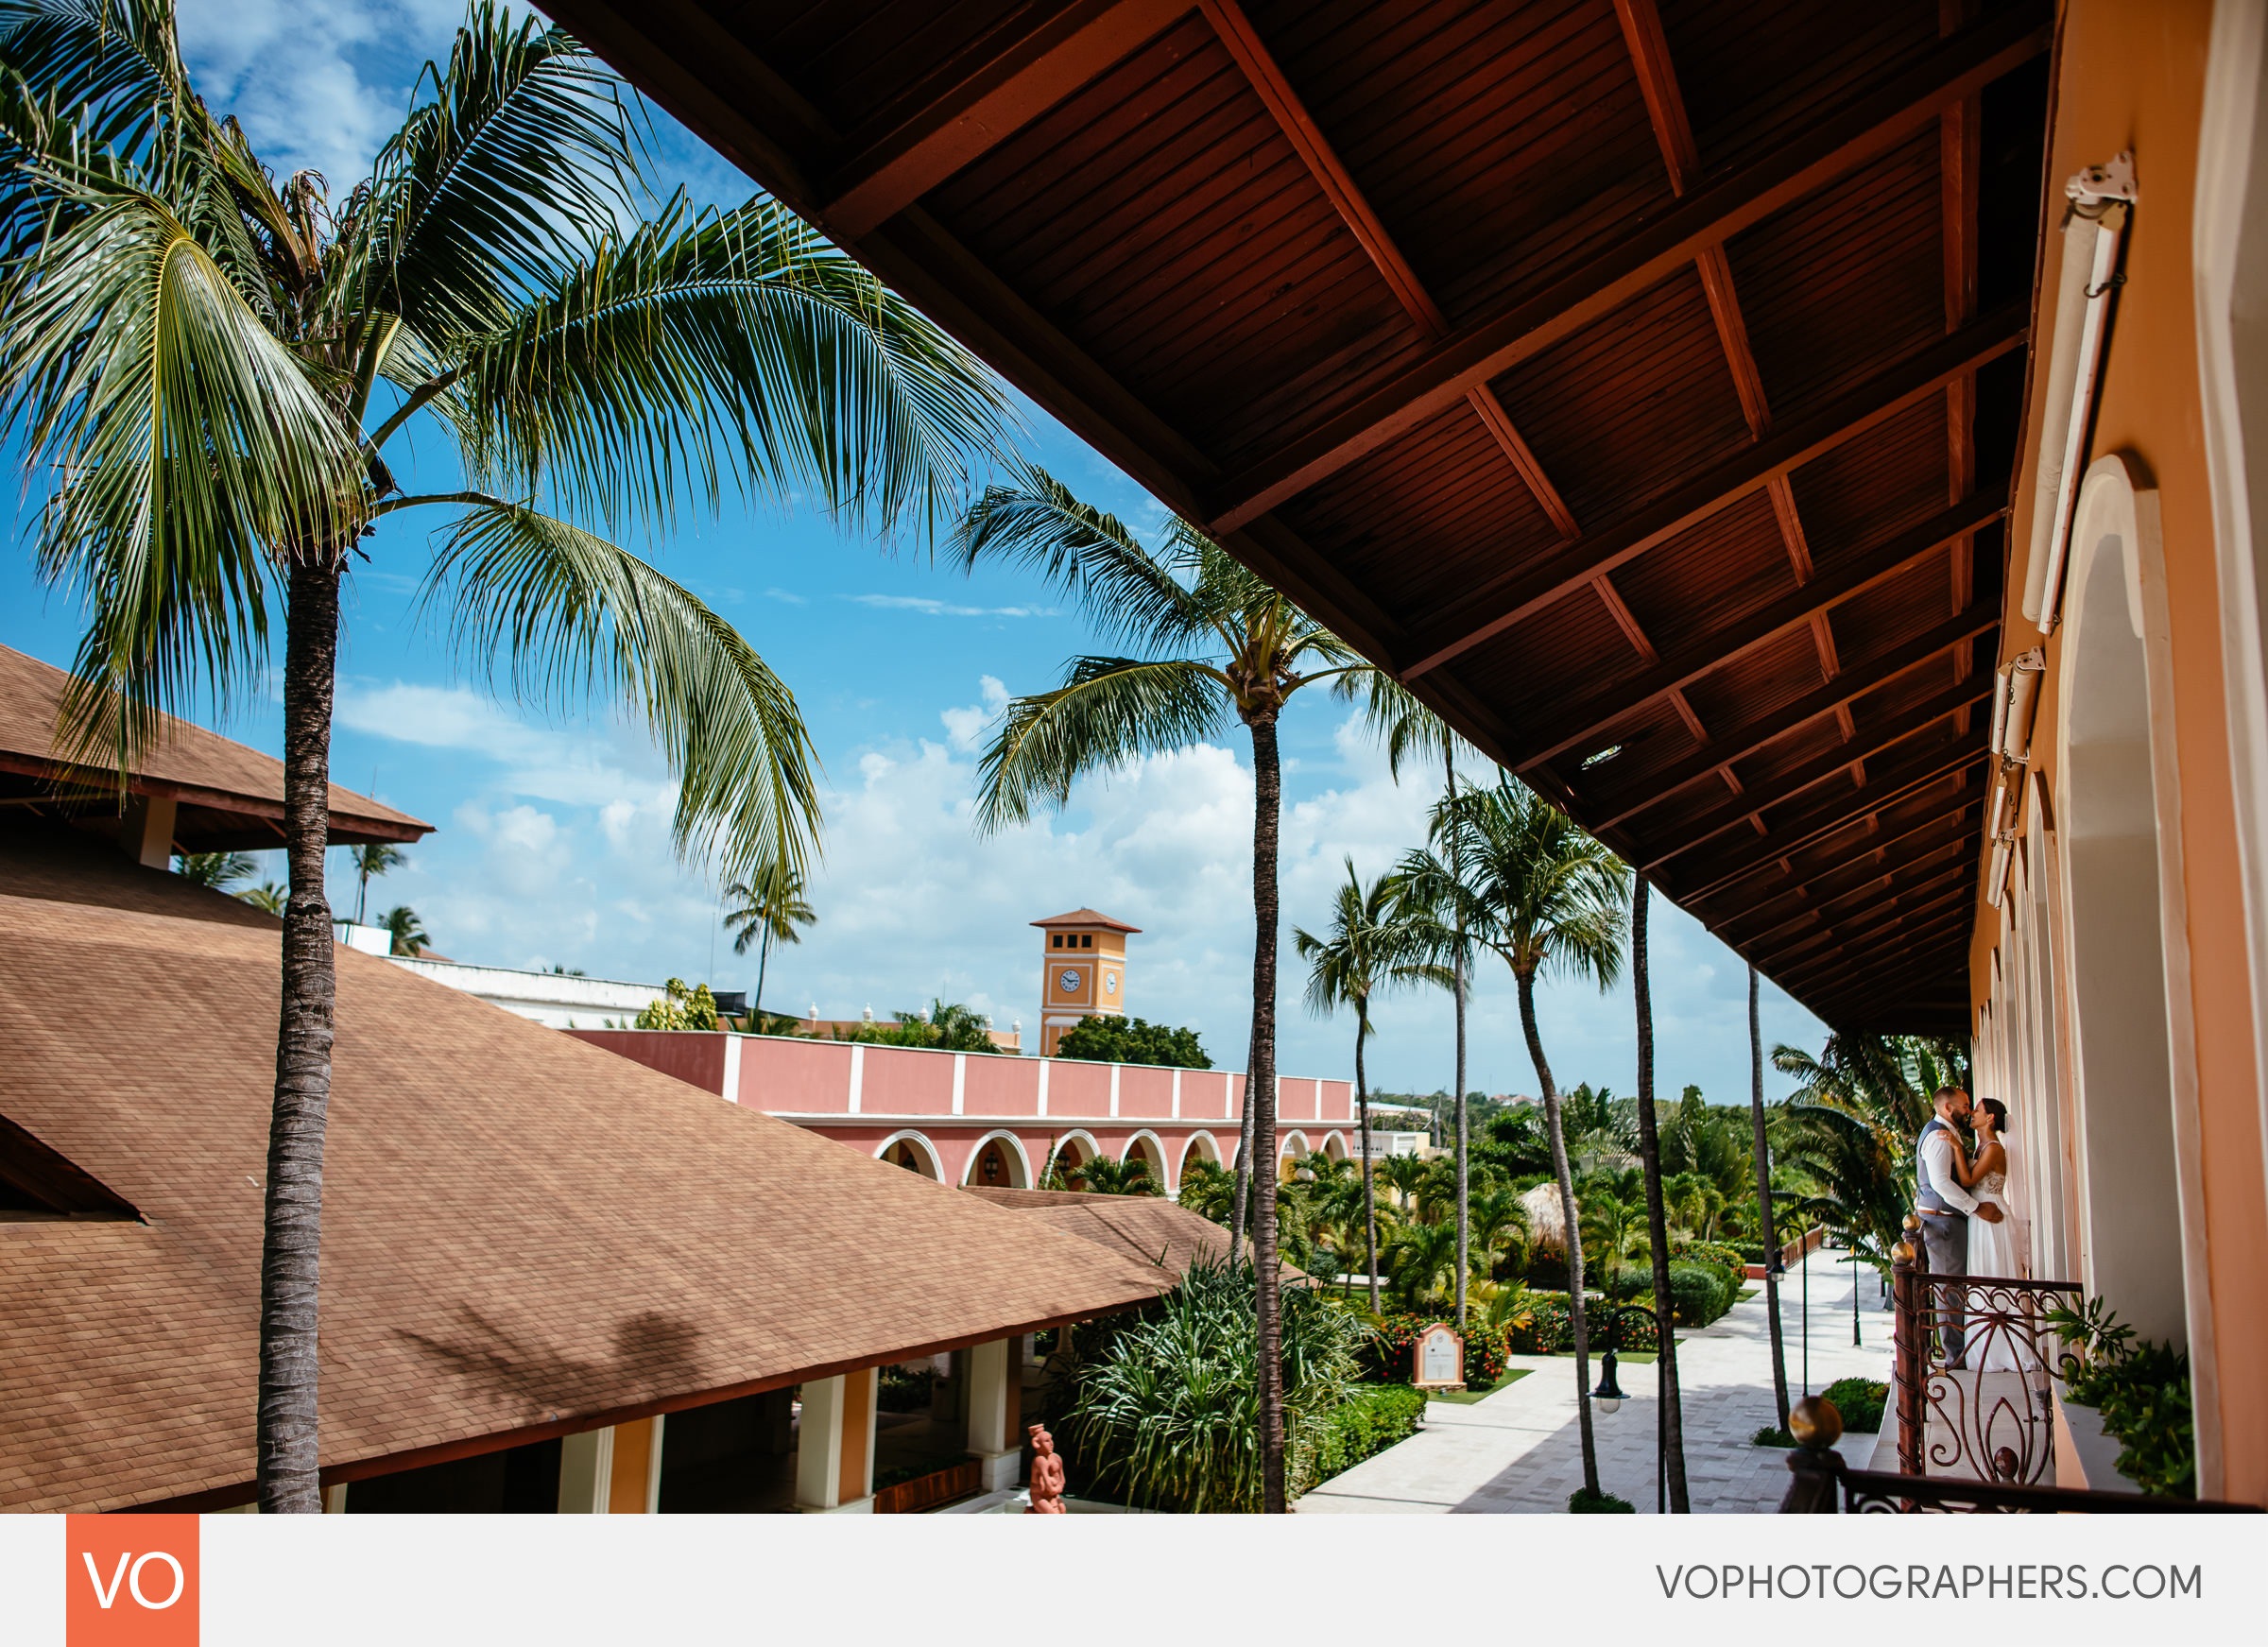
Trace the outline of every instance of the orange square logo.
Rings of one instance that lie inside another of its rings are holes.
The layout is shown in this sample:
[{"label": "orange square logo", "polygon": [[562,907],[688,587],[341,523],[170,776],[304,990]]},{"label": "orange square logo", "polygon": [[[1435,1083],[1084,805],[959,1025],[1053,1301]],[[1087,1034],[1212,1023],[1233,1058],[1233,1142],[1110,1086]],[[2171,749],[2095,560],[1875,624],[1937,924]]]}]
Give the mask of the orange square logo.
[{"label": "orange square logo", "polygon": [[73,1515],[66,1517],[66,1647],[197,1647],[199,1639],[198,1518],[193,1515]]}]

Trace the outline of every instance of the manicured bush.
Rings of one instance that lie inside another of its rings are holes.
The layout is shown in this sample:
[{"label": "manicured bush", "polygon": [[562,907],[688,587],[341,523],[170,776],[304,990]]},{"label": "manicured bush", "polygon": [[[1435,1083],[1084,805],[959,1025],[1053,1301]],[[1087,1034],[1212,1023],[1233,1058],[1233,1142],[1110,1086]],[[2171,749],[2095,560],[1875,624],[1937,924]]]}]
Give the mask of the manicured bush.
[{"label": "manicured bush", "polygon": [[1886,1383],[1859,1377],[1849,1377],[1834,1381],[1823,1394],[1837,1410],[1847,1433],[1873,1433],[1881,1430],[1888,1395]]},{"label": "manicured bush", "polygon": [[1719,1264],[1737,1273],[1749,1261],[1762,1262],[1761,1258],[1751,1261],[1745,1257],[1742,1248],[1736,1244],[1719,1242],[1692,1241],[1672,1244],[1671,1255],[1674,1261],[1681,1260]]},{"label": "manicured bush", "polygon": [[1628,1501],[1615,1495],[1603,1492],[1594,1495],[1587,1488],[1579,1488],[1569,1498],[1569,1513],[1581,1514],[1589,1513],[1636,1514],[1635,1506]]},{"label": "manicured bush", "polygon": [[1685,1261],[1672,1262],[1669,1277],[1675,1319],[1679,1326],[1701,1327],[1721,1314],[1729,1303],[1729,1290],[1723,1273],[1717,1266]]},{"label": "manicured bush", "polygon": [[[1530,1292],[1523,1299],[1521,1310],[1507,1324],[1508,1347],[1513,1353],[1529,1354],[1563,1353],[1572,1350],[1573,1333],[1567,1295],[1562,1292]],[[1619,1353],[1658,1348],[1656,1330],[1648,1319],[1636,1313],[1618,1316],[1613,1325],[1613,1346]],[[1589,1321],[1589,1348],[1594,1356],[1607,1348],[1607,1332],[1594,1298]]]},{"label": "manicured bush", "polygon": [[1408,1385],[1357,1385],[1340,1404],[1322,1415],[1312,1427],[1314,1440],[1309,1476],[1300,1485],[1301,1491],[1332,1477],[1415,1433],[1422,1421],[1426,1404],[1425,1393]]}]

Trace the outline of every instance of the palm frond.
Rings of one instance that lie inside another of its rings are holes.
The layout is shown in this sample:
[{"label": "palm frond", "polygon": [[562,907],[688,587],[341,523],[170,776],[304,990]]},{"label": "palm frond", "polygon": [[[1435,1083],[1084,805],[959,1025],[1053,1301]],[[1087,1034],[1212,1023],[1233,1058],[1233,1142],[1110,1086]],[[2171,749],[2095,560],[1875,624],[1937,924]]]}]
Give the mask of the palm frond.
[{"label": "palm frond", "polygon": [[82,643],[66,706],[66,753],[125,766],[155,729],[158,712],[185,698],[200,681],[225,700],[262,651],[271,544],[336,554],[360,507],[360,467],[351,437],[298,361],[272,335],[224,270],[160,198],[136,190],[80,197],[87,211],[44,248],[35,280],[14,290],[0,329],[0,429],[58,477],[41,517],[38,558],[43,575],[75,585],[97,615]]},{"label": "palm frond", "polygon": [[427,64],[404,124],[379,154],[374,171],[369,251],[392,309],[430,335],[490,331],[505,316],[514,293],[546,286],[578,249],[600,239],[632,204],[639,122],[613,75],[571,37],[527,13],[516,23],[492,0],[473,0],[445,66]]},{"label": "palm frond", "polygon": [[1191,589],[1176,573],[1196,570],[1147,551],[1119,519],[1083,503],[1045,469],[1017,455],[1003,458],[1008,480],[992,486],[970,507],[951,541],[950,554],[967,571],[982,560],[1004,559],[1037,573],[1049,586],[1077,606],[1099,633],[1158,650],[1185,648],[1209,633]]},{"label": "palm frond", "polygon": [[1083,657],[1073,660],[1063,686],[1052,692],[1011,700],[980,765],[977,826],[988,832],[1026,821],[1040,806],[1063,806],[1076,779],[1140,756],[1179,749],[1214,734],[1223,725],[1228,705],[1217,670],[1182,661],[1152,661],[1120,658]]},{"label": "palm frond", "polygon": [[468,472],[517,496],[547,487],[574,512],[595,514],[612,529],[635,510],[665,525],[688,492],[716,507],[727,484],[779,500],[809,490],[842,516],[883,530],[910,513],[927,528],[960,503],[973,454],[991,447],[1002,426],[1003,398],[974,358],[787,210],[764,199],[725,214],[693,212],[679,197],[626,237],[608,236],[546,284],[490,336],[468,344],[456,372]]},{"label": "palm frond", "polygon": [[813,774],[816,758],[792,695],[733,628],[687,591],[630,554],[595,535],[522,506],[493,501],[467,509],[437,557],[425,597],[449,609],[457,643],[469,657],[509,661],[516,687],[556,700],[604,690],[644,718],[680,781],[672,836],[681,855],[714,851],[728,876],[744,877],[774,864],[799,872],[816,843],[819,816]]},{"label": "palm frond", "polygon": [[133,0],[0,0],[0,69],[41,91],[43,100],[82,135],[89,146],[132,157],[147,148],[161,118],[193,97],[180,54],[172,6]]}]

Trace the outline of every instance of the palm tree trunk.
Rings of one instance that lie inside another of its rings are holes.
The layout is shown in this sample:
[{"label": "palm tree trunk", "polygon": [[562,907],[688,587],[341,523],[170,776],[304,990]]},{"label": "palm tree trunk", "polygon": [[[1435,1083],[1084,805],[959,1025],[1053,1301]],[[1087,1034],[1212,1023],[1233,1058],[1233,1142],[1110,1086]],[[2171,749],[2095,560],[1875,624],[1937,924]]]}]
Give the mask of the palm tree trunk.
[{"label": "palm tree trunk", "polygon": [[1366,1240],[1366,1261],[1370,1310],[1373,1315],[1378,1314],[1380,1304],[1377,1273],[1377,1235],[1374,1183],[1371,1176],[1372,1156],[1369,1128],[1364,1055],[1367,1028],[1366,1006],[1358,1004],[1358,1030],[1355,1063],[1357,1082],[1358,1117],[1362,1131],[1363,1202]]},{"label": "palm tree trunk", "polygon": [[334,1038],[335,936],[324,875],[328,832],[329,755],[338,627],[338,571],[325,559],[295,561],[289,575],[284,695],[285,827],[289,884],[283,934],[281,1008],[265,1200],[256,1447],[259,1508],[262,1513],[320,1513],[318,1446],[318,1304],[322,1161]]},{"label": "palm tree trunk", "polygon": [[753,1026],[758,1033],[762,1033],[764,1025],[762,1001],[768,960],[768,950],[772,934],[767,911],[766,923],[760,943],[759,975],[757,980],[753,1004]]},{"label": "palm tree trunk", "polygon": [[1566,1147],[1559,1097],[1541,1044],[1535,1013],[1533,972],[1516,972],[1517,994],[1526,1043],[1542,1090],[1555,1175],[1562,1208],[1569,1275],[1570,1313],[1573,1338],[1580,1446],[1586,1491],[1596,1497],[1600,1492],[1588,1374],[1588,1321],[1583,1296],[1584,1270],[1578,1215]]},{"label": "palm tree trunk", "polygon": [[1647,952],[1647,922],[1651,888],[1641,876],[1634,876],[1631,949],[1637,1031],[1637,1107],[1648,1225],[1663,1408],[1659,1416],[1671,1513],[1692,1513],[1682,1446],[1681,1398],[1676,1365],[1666,1215],[1661,1180],[1660,1150],[1654,1097],[1654,1045]]},{"label": "palm tree trunk", "polygon": [[1778,1291],[1779,1267],[1769,1176],[1769,1158],[1763,1098],[1763,1068],[1759,1004],[1759,974],[1752,963],[1748,969],[1748,1020],[1752,1056],[1752,1097],[1753,1150],[1760,1217],[1765,1252],[1765,1284],[1776,1403],[1780,1430],[1786,1433],[1790,1412]]},{"label": "palm tree trunk", "polygon": [[1455,824],[1456,785],[1452,746],[1444,747],[1448,799],[1452,822],[1449,844],[1452,882],[1457,884],[1453,964],[1455,1134],[1455,1181],[1457,1241],[1455,1296],[1455,1325],[1461,1336],[1467,1324],[1467,1302],[1469,1267],[1469,1117],[1467,1090],[1466,984],[1465,931],[1458,830]]},{"label": "palm tree trunk", "polygon": [[1258,1055],[1256,1027],[1254,1037],[1248,1040],[1246,1080],[1240,1113],[1239,1146],[1235,1164],[1230,1226],[1230,1263],[1235,1263],[1247,1232],[1247,1206],[1253,1156],[1254,1118],[1252,1104],[1252,1070]]},{"label": "palm tree trunk", "polygon": [[1253,981],[1252,1060],[1247,1074],[1246,1100],[1252,1133],[1254,1219],[1253,1240],[1258,1319],[1258,1374],[1264,1512],[1280,1514],[1287,1510],[1281,1376],[1280,1319],[1277,1267],[1275,1018],[1279,917],[1278,871],[1281,773],[1273,710],[1250,717],[1256,784],[1253,878],[1256,927]]}]

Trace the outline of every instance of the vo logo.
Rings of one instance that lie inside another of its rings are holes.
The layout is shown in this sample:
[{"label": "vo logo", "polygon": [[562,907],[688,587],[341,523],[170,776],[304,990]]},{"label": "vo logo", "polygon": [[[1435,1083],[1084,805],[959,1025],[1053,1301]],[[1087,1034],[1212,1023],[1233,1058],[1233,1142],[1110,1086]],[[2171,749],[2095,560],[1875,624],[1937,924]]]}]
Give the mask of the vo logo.
[{"label": "vo logo", "polygon": [[66,1518],[66,1647],[198,1647],[199,1638],[198,1518],[189,1515],[71,1516]]}]

